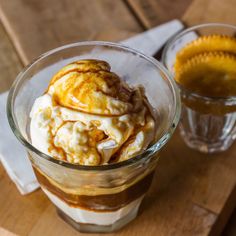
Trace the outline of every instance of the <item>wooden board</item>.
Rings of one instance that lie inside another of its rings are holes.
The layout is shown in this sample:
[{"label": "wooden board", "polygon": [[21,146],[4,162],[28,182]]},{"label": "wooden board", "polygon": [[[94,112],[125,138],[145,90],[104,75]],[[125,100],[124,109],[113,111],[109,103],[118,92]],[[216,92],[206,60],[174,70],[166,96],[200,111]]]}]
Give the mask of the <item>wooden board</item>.
[{"label": "wooden board", "polygon": [[27,235],[27,234],[42,215],[45,210],[50,203],[46,197],[41,191],[37,191],[33,193],[28,195],[27,197],[20,195],[15,185],[11,181],[4,170],[0,164],[0,184],[1,188],[0,201],[0,227],[4,228],[11,232],[15,233],[18,235]]},{"label": "wooden board", "polygon": [[49,0],[51,1],[43,0],[13,0],[9,1],[0,1],[0,16],[20,56],[25,64],[42,53],[53,48],[69,43],[84,40],[92,40],[100,31],[109,30],[114,28],[119,30],[139,32],[141,29],[137,22],[136,22],[124,3],[120,0],[116,1],[104,0],[96,1],[78,0],[72,0],[68,1],[64,0]]},{"label": "wooden board", "polygon": [[[154,181],[142,205],[138,218],[121,231],[109,235],[133,236],[138,235],[156,235],[160,236],[177,235],[219,235],[236,202],[235,184],[236,180],[236,160],[235,156],[236,144],[227,152],[217,155],[206,155],[200,154],[187,148],[176,132],[169,144],[162,152],[162,156],[158,164]],[[125,4],[121,1],[100,0],[89,4],[86,0],[63,1],[10,0],[12,1],[1,0],[0,5],[0,16],[9,35],[16,48],[21,60],[25,64],[34,57],[46,50],[69,42],[87,39],[100,39],[119,40],[140,31],[143,25],[147,27],[159,23],[159,19],[155,22],[155,14],[148,18],[153,20],[148,23],[138,24],[144,21],[138,12],[133,16]],[[84,235],[77,232],[65,223],[57,216],[54,208],[43,193],[39,190],[27,196],[21,196],[1,166],[0,169],[0,235],[8,234],[40,236],[73,235]],[[0,70],[2,59],[7,58],[6,76],[0,80],[0,85],[5,84],[5,89],[9,85],[8,74],[12,78],[16,72],[12,65],[13,64],[20,68],[20,62],[8,38],[2,33],[0,27],[0,42],[4,47],[0,46]],[[165,4],[163,0],[161,5],[176,8],[172,0]],[[186,11],[187,5],[181,7],[181,14]],[[188,11],[195,9],[190,6],[185,15],[191,15]],[[170,15],[170,19],[179,15]],[[133,1],[129,0],[130,8]],[[145,1],[138,0],[143,4]],[[148,14],[147,10],[143,15]],[[135,17],[139,17],[138,22]],[[191,20],[187,21],[190,25]],[[150,0],[146,2],[155,2]]]},{"label": "wooden board", "polygon": [[193,0],[173,0],[175,1],[167,0],[127,0],[128,5],[131,7],[144,26],[147,28],[153,27],[161,23],[163,23],[170,20],[178,18],[181,18],[184,13]]},{"label": "wooden board", "polygon": [[184,23],[185,21],[187,25],[193,25],[202,23],[213,22],[219,22],[223,23],[236,24],[236,16],[235,12],[236,2],[235,0],[226,0],[222,1],[218,0],[207,0],[209,1],[201,0],[194,0],[190,7],[189,8],[186,12],[183,17]]},{"label": "wooden board", "polygon": [[[177,133],[162,154],[152,186],[141,208],[141,212],[138,218],[117,234],[122,236],[135,235],[156,235],[160,236],[177,235],[209,235],[218,216],[222,209],[222,200],[228,197],[233,184],[235,184],[235,174],[232,166],[235,166],[236,160],[234,155],[236,146],[224,154],[213,156],[201,155],[187,148],[179,138]],[[75,231],[64,225],[56,215],[54,208],[50,206],[39,221],[33,228],[32,235],[42,235],[45,229],[50,229],[45,235],[57,235],[61,232],[68,236],[73,235]],[[227,154],[227,161],[224,160]],[[175,153],[185,153],[181,155]],[[111,236],[116,234],[107,234]]]},{"label": "wooden board", "polygon": [[22,68],[20,60],[15,52],[14,48],[10,41],[8,36],[5,31],[0,21],[0,73],[1,71],[0,78],[0,93],[6,91],[14,80],[17,74],[20,70]]},{"label": "wooden board", "polygon": [[[25,198],[21,196],[15,186],[10,180],[0,163],[0,229],[0,236],[11,236],[16,235],[11,232],[13,231],[18,233],[16,234],[24,234],[26,229],[31,228],[38,216],[40,216],[44,206],[45,206],[45,203],[49,204],[45,196],[39,191]],[[14,80],[16,76],[22,68],[22,64],[12,44],[1,23],[0,24],[0,69],[1,73],[0,80],[0,93],[6,91],[10,86]],[[31,206],[33,206],[34,211],[31,211]]]},{"label": "wooden board", "polygon": [[[228,151],[222,154],[210,156],[198,153],[187,148],[176,133],[168,145],[163,151],[157,167],[153,183],[142,205],[138,218],[122,230],[120,230],[118,235],[124,236],[135,235],[155,235],[158,231],[158,236],[179,235],[217,235],[221,231],[224,224],[220,225],[220,229],[212,226],[219,226],[217,223],[218,218],[224,207],[224,203],[227,199],[230,204],[227,208],[228,213],[232,208],[235,203],[236,195],[230,196],[232,188],[235,184],[236,178],[235,170],[236,162],[235,154],[236,148],[236,144]],[[79,233],[65,223],[57,216],[54,208],[40,190],[25,197],[20,195],[13,184],[10,181],[2,169],[1,170],[0,186],[2,190],[0,200],[0,220],[0,225],[6,229],[19,235],[45,236],[64,235],[70,236],[75,235],[84,235]],[[117,235],[115,233],[107,235]]]},{"label": "wooden board", "polygon": [[202,23],[213,22],[219,22],[232,24],[236,24],[236,16],[235,12],[236,0],[223,0],[225,1],[217,0],[177,0],[173,1],[159,0],[127,0],[127,2],[131,8],[146,28],[150,28],[168,20],[176,18],[182,19],[186,24],[186,25],[190,26]]}]

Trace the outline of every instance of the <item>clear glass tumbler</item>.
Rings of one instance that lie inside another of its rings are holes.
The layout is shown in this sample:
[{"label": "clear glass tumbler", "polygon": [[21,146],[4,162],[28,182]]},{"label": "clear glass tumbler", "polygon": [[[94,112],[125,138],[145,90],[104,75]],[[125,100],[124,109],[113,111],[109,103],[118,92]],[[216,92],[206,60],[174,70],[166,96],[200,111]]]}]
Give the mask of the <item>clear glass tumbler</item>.
[{"label": "clear glass tumbler", "polygon": [[[170,138],[178,122],[181,106],[177,87],[164,67],[154,59],[146,56],[130,48],[117,44],[105,42],[81,42],[64,46],[45,53],[29,65],[20,73],[11,89],[8,97],[7,112],[10,125],[15,135],[28,150],[29,158],[42,189],[57,208],[59,215],[66,221],[80,231],[87,232],[110,232],[119,229],[136,217],[141,202],[151,183],[154,171],[158,158],[158,152]],[[151,104],[157,111],[158,126],[157,141],[141,154],[131,159],[118,163],[99,166],[87,166],[75,165],[54,159],[39,150],[32,145],[29,133],[30,120],[29,115],[35,99],[43,94],[46,89],[51,78],[62,66],[79,59],[92,59],[105,60],[111,65],[112,71],[116,73],[131,86],[142,85]]]},{"label": "clear glass tumbler", "polygon": [[[226,150],[231,146],[236,136],[236,97],[212,97],[202,96],[188,90],[180,85],[178,85],[180,90],[182,105],[182,116],[179,124],[181,136],[187,145],[192,148],[205,153],[214,153]],[[165,66],[171,73],[174,78],[174,65],[177,52],[187,44],[201,36],[211,35],[216,34],[233,36],[234,38],[236,34],[236,26],[214,23],[209,23],[196,26],[186,29],[175,36],[169,41],[164,49],[162,56],[162,60]]]}]

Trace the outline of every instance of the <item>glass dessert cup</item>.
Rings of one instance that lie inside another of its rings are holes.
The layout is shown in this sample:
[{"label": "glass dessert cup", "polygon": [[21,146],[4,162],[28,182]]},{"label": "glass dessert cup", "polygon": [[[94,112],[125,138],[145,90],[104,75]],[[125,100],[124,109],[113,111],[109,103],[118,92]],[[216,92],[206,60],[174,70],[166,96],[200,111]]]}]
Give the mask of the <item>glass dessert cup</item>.
[{"label": "glass dessert cup", "polygon": [[[14,133],[19,140],[27,149],[34,171],[42,189],[57,208],[59,215],[78,230],[84,232],[110,232],[121,228],[136,217],[141,202],[151,183],[155,168],[159,157],[158,152],[164,146],[171,136],[178,122],[180,113],[180,100],[177,87],[165,68],[155,60],[127,47],[117,44],[105,42],[80,42],[52,50],[44,54],[27,66],[18,76],[9,93],[7,108],[9,123]],[[80,59],[94,59],[107,61],[111,65],[112,71],[116,73],[131,86],[143,85],[145,92],[152,106],[156,111],[157,115],[158,128],[156,141],[147,149],[143,153],[125,161],[106,165],[94,166],[86,166],[67,163],[53,158],[40,151],[31,144],[29,128],[30,121],[29,114],[35,99],[44,93],[52,76],[61,68],[67,64]]]},{"label": "glass dessert cup", "polygon": [[[179,126],[181,135],[187,146],[204,153],[217,153],[228,149],[232,144],[236,136],[236,96],[218,97],[202,96],[178,84],[180,90],[182,105],[182,113]],[[174,65],[177,52],[183,48],[188,43],[202,36],[215,35],[213,34],[235,37],[236,31],[236,26],[216,23],[209,23],[195,26],[187,29],[174,36],[167,44],[163,51],[162,58],[163,63],[173,76],[175,78]]]}]

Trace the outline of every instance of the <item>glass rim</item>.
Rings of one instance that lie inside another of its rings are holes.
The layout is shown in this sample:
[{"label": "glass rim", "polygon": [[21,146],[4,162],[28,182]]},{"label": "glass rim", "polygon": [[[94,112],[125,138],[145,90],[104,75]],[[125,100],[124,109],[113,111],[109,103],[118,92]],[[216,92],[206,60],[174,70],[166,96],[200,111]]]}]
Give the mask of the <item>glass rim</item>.
[{"label": "glass rim", "polygon": [[[216,23],[206,23],[195,25],[191,27],[189,27],[179,32],[178,32],[168,40],[163,50],[162,56],[161,57],[161,61],[166,68],[168,68],[165,62],[166,62],[166,57],[168,49],[170,48],[175,41],[187,33],[195,30],[200,28],[209,27],[220,27],[224,28],[233,29],[236,31],[236,25],[228,24],[224,23],[220,23],[214,22]],[[179,90],[183,90],[192,96],[196,98],[201,98],[201,99],[213,102],[236,102],[236,96],[217,97],[209,96],[205,96],[192,91],[185,88],[175,81],[178,86],[181,89]],[[172,73],[169,72],[171,75],[173,77]]]},{"label": "glass rim", "polygon": [[[152,57],[146,55],[136,50],[122,44],[104,41],[81,41],[79,42],[73,43],[58,47],[48,51],[42,54],[30,63],[19,73],[9,91],[7,102],[7,116],[9,124],[13,132],[16,137],[26,148],[35,153],[39,156],[46,160],[67,168],[73,169],[90,171],[101,170],[110,170],[132,165],[138,162],[144,161],[148,159],[156,152],[162,148],[172,135],[178,123],[180,116],[180,112],[181,108],[180,104],[180,97],[179,93],[178,88],[173,78],[166,68],[162,64]],[[124,161],[103,165],[90,166],[84,165],[74,164],[56,159],[42,152],[31,144],[29,141],[27,141],[18,129],[17,120],[14,114],[13,108],[14,98],[16,94],[16,89],[26,73],[36,64],[45,58],[56,53],[64,50],[70,48],[77,47],[81,47],[83,46],[101,46],[114,48],[122,50],[139,56],[147,61],[156,67],[159,71],[165,75],[169,83],[171,89],[173,93],[174,101],[174,110],[170,124],[168,128],[157,141],[140,154],[133,157]]]}]

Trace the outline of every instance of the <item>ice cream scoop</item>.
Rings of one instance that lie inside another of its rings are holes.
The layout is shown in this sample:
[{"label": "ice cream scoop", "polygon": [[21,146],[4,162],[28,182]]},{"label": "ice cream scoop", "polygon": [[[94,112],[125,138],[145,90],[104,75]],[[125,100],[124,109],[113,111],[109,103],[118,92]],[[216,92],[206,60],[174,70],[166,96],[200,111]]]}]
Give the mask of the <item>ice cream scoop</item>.
[{"label": "ice cream scoop", "polygon": [[72,63],[64,67],[55,74],[52,79],[45,94],[36,99],[30,114],[31,119],[30,132],[33,145],[42,151],[54,158],[76,164],[85,165],[99,165],[126,160],[142,152],[154,140],[156,129],[156,123],[153,112],[144,93],[144,89],[140,87],[132,88],[122,82],[118,75],[110,71],[110,66],[107,62],[98,60],[80,60]]},{"label": "ice cream scoop", "polygon": [[55,101],[59,104],[65,107],[89,113],[103,115],[120,115],[128,113],[132,107],[131,100],[132,93],[129,89],[120,79],[116,74],[111,72],[109,64],[105,61],[91,60],[85,60],[81,61],[77,61],[64,67],[53,77],[49,87],[48,93],[53,95]]}]

